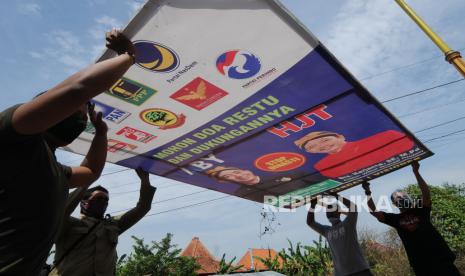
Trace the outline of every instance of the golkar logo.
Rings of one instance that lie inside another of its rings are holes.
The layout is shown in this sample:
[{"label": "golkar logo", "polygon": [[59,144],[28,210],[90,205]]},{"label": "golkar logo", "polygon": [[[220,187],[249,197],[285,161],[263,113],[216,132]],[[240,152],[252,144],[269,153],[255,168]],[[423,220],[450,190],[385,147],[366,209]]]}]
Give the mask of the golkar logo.
[{"label": "golkar logo", "polygon": [[236,50],[232,50],[225,53],[218,57],[216,62],[216,66],[218,70],[221,74],[233,79],[246,79],[252,77],[258,73],[261,69],[261,65],[260,61],[256,56],[249,52]]},{"label": "golkar logo", "polygon": [[129,115],[130,117],[130,113],[110,106],[95,100],[90,101],[95,104],[95,111],[98,112],[102,112],[103,118],[108,121],[118,124],[128,117]]},{"label": "golkar logo", "polygon": [[123,77],[123,78],[119,80],[107,91],[105,93],[127,102],[135,105],[139,106],[149,99],[152,96],[156,93],[156,91],[146,86],[132,80]]},{"label": "golkar logo", "polygon": [[164,109],[156,108],[146,109],[140,113],[140,118],[145,122],[151,125],[156,126],[160,129],[163,130],[175,128],[182,126],[185,122],[185,116],[182,114],[176,114],[173,112]]},{"label": "golkar logo", "polygon": [[136,61],[137,65],[147,70],[154,72],[165,73],[173,71],[179,66],[180,62],[178,55],[171,49],[161,44],[155,42],[149,41],[139,40],[141,41],[135,41],[134,43],[137,53]]},{"label": "golkar logo", "polygon": [[122,129],[115,134],[120,135],[132,140],[144,143],[147,143],[151,141],[157,137],[155,136],[150,134],[143,131],[141,131],[127,126]]},{"label": "golkar logo", "polygon": [[108,152],[115,153],[122,155],[123,155],[132,151],[136,148],[138,147],[130,144],[129,144],[116,140],[112,139],[108,139],[108,149],[107,147]]},{"label": "golkar logo", "polygon": [[173,99],[199,111],[212,104],[227,95],[228,93],[205,80],[199,77],[192,81],[175,93],[169,97]]}]

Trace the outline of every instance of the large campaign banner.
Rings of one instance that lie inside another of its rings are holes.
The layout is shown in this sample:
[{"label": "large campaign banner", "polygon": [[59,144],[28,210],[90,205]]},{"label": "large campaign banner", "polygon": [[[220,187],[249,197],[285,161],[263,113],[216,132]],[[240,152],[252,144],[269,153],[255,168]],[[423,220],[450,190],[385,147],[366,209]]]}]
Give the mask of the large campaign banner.
[{"label": "large campaign banner", "polygon": [[[110,89],[93,100],[109,126],[108,161],[131,168],[141,167],[154,174],[213,190],[263,203],[266,196],[283,200],[265,202],[276,205],[292,204],[292,198],[311,198],[324,192],[343,190],[400,168],[432,154],[375,99],[329,52],[312,34],[275,0],[150,0],[130,23],[125,31],[133,41],[137,50],[136,64]],[[93,128],[90,123],[84,134],[68,149],[74,152],[86,154],[93,136]],[[101,59],[111,58],[111,52],[106,52]]]}]

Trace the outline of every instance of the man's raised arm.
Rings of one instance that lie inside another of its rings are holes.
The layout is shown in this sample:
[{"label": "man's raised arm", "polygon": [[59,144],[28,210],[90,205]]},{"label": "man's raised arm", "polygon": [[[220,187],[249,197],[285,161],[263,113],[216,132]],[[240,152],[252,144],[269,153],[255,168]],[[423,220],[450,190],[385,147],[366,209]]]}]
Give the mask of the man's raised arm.
[{"label": "man's raised arm", "polygon": [[79,167],[73,167],[70,182],[70,188],[79,187],[83,187],[86,189],[99,178],[105,165],[107,154],[107,148],[108,144],[107,139],[107,134],[108,128],[106,124],[102,119],[102,113],[96,114],[93,105],[89,104],[89,115],[91,123],[94,125],[96,131],[87,155]]},{"label": "man's raised arm", "polygon": [[415,176],[417,180],[419,188],[420,188],[422,195],[422,202],[424,207],[431,207],[432,203],[431,199],[430,190],[426,182],[420,174],[419,172],[420,164],[417,162],[413,162],[412,165],[412,169]]},{"label": "man's raised arm", "polygon": [[129,68],[135,62],[135,48],[131,41],[127,38],[119,31],[114,30],[106,34],[107,40],[107,47],[117,52],[119,56],[94,64],[78,72],[45,93],[22,105],[15,110],[12,120],[12,124],[15,130],[21,134],[37,134],[45,131],[71,115],[92,98],[110,88]]},{"label": "man's raised arm", "polygon": [[139,168],[136,171],[141,181],[140,197],[136,207],[132,209],[124,214],[120,216],[115,218],[117,222],[120,229],[120,234],[122,233],[134,225],[141,219],[150,211],[154,194],[155,194],[156,188],[151,186],[148,173]]},{"label": "man's raised arm", "polygon": [[371,214],[376,217],[379,221],[383,222],[385,221],[384,212],[381,212],[376,210],[376,206],[373,200],[371,195],[372,193],[370,189],[370,183],[368,182],[364,182],[362,185],[363,188],[368,198],[367,199],[367,204],[369,208]]}]

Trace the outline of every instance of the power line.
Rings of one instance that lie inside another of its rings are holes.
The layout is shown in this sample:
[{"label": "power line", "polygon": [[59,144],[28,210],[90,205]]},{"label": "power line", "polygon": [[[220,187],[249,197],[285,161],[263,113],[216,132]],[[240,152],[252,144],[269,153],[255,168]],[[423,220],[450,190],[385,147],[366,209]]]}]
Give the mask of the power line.
[{"label": "power line", "polygon": [[416,131],[413,133],[418,133],[432,129],[449,124],[457,121],[465,119],[465,116],[452,120],[438,124],[433,126]]},{"label": "power line", "polygon": [[[185,197],[186,197],[197,194],[203,193],[208,191],[210,190],[201,190],[203,191],[199,191],[174,197],[152,203],[152,205],[160,204],[161,203],[170,201]],[[127,211],[133,209],[131,208],[128,208],[120,210],[111,212],[111,214],[119,213],[122,212]]]},{"label": "power line", "polygon": [[206,204],[219,200],[227,198],[232,197],[231,195],[227,195],[225,196],[224,196],[213,199],[208,200],[193,204],[187,205],[172,209],[170,209],[163,211],[146,215],[145,217],[148,217],[162,214],[180,210],[188,208],[202,205]]},{"label": "power line", "polygon": [[423,141],[423,143],[429,143],[436,140],[451,136],[455,135],[459,133],[465,132],[465,129],[460,130],[456,131],[455,131],[441,136],[426,140],[427,141]]},{"label": "power line", "polygon": [[415,95],[427,92],[432,90],[450,85],[456,83],[460,82],[465,80],[465,78],[462,78],[460,79],[444,83],[431,87],[417,91],[413,92],[389,99],[381,101],[383,103],[385,103],[397,100]]},{"label": "power line", "polygon": [[465,101],[465,98],[463,98],[456,101],[449,102],[444,104],[433,106],[429,108],[424,109],[411,113],[404,114],[396,117],[401,118],[412,116],[415,115],[429,111],[439,108],[455,104],[460,103]]}]

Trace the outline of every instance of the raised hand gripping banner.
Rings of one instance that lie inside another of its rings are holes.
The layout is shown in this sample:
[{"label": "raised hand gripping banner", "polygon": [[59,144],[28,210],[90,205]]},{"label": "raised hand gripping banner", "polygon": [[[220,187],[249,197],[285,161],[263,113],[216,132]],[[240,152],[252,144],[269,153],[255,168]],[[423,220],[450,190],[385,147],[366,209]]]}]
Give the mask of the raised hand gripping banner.
[{"label": "raised hand gripping banner", "polygon": [[[275,0],[179,0],[153,1],[148,2],[124,30],[133,41],[137,50],[136,64],[109,90],[94,99],[97,110],[102,112],[109,127],[108,161],[131,168],[141,167],[151,173],[205,188],[260,202],[276,205],[288,205],[295,198],[311,198],[324,192],[340,191],[403,167],[433,154],[391,115],[329,52],[325,47]],[[93,126],[89,125],[86,131],[68,150],[85,155],[93,137]],[[111,58],[111,52],[106,52],[101,59]]]}]

